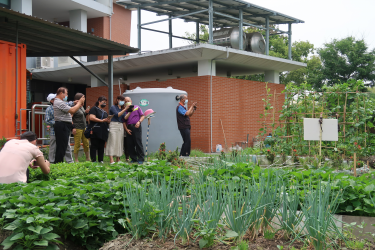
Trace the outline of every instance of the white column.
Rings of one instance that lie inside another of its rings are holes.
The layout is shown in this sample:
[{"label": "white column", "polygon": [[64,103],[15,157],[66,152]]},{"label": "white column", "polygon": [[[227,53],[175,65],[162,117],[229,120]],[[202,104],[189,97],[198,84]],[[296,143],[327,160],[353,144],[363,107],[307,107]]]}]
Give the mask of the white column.
[{"label": "white column", "polygon": [[[203,61],[198,61],[198,76],[200,76],[211,75],[211,70],[212,68],[212,76],[216,76],[216,62],[214,59],[213,61],[209,60],[201,60]],[[211,67],[211,63],[212,61],[212,65]]]},{"label": "white column", "polygon": [[32,0],[11,0],[11,9],[27,15],[32,15]]},{"label": "white column", "polygon": [[[69,11],[69,22],[70,28],[79,30],[80,31],[87,33],[87,12],[84,10],[79,9],[77,10],[73,10]],[[87,56],[81,56],[80,59],[83,62],[87,62]]]},{"label": "white column", "polygon": [[280,82],[279,77],[279,73],[278,71],[274,71],[270,70],[272,71],[265,71],[265,82],[274,83],[279,84]]}]

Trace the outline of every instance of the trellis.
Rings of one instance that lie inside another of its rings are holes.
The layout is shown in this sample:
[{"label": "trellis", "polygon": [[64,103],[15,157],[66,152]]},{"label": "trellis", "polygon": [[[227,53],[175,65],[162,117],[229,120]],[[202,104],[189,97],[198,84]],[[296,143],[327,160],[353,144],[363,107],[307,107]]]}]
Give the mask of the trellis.
[{"label": "trellis", "polygon": [[[374,106],[374,101],[369,97],[369,93],[365,92],[359,92],[358,87],[353,91],[314,92],[301,90],[295,91],[286,91],[283,93],[271,93],[268,88],[264,102],[264,113],[261,117],[263,128],[261,134],[264,135],[269,132],[278,133],[277,137],[278,142],[282,142],[298,150],[298,155],[303,155],[316,157],[319,141],[303,141],[303,118],[319,118],[321,113],[325,119],[334,118],[338,118],[338,121],[340,129],[338,142],[324,142],[322,148],[327,152],[323,155],[328,155],[327,151],[342,152],[342,159],[352,155],[357,152],[362,156],[370,155],[373,150],[368,143],[370,138],[368,123],[372,128],[372,109]],[[275,116],[277,100],[280,98],[285,98],[284,104],[278,121]],[[362,150],[356,149],[357,145],[360,145],[365,148]],[[289,150],[289,155],[293,155],[293,150]],[[275,150],[283,145],[276,145]],[[272,113],[268,111],[272,109]],[[356,145],[352,145],[355,141]]]}]

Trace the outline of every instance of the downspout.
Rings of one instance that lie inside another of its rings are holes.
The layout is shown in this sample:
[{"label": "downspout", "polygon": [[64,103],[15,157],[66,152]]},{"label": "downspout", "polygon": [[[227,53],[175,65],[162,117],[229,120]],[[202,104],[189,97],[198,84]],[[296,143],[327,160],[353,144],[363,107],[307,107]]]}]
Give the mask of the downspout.
[{"label": "downspout", "polygon": [[18,118],[18,84],[18,74],[19,68],[18,61],[18,20],[16,23],[16,97],[15,120],[15,124],[16,128],[15,135],[17,135],[18,126],[17,122]]},{"label": "downspout", "polygon": [[213,110],[213,99],[212,82],[212,63],[215,59],[215,61],[220,60],[225,60],[229,58],[229,49],[230,48],[226,47],[227,51],[227,57],[225,58],[217,58],[211,59],[211,63],[210,78],[210,111],[211,109],[210,116],[210,146],[211,154],[213,151],[212,147],[213,129],[213,120],[212,116]]}]

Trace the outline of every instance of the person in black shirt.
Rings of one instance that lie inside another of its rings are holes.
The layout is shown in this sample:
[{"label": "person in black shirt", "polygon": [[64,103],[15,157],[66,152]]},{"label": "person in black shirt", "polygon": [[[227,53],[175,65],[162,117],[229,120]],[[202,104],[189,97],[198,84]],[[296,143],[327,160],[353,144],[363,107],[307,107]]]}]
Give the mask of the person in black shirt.
[{"label": "person in black shirt", "polygon": [[98,161],[103,163],[104,151],[105,144],[108,138],[108,124],[110,123],[110,119],[108,119],[108,113],[102,109],[106,107],[107,100],[106,97],[102,96],[98,98],[98,99],[94,107],[92,107],[89,113],[90,124],[89,129],[91,129],[91,133],[90,138],[91,142],[90,151],[91,162],[96,162],[96,151],[98,151]]}]

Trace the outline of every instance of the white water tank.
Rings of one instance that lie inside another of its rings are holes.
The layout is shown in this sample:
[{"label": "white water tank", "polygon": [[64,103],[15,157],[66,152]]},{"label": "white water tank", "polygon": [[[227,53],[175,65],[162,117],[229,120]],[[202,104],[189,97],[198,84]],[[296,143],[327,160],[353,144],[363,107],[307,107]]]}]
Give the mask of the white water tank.
[{"label": "white water tank", "polygon": [[[155,116],[151,119],[151,123],[149,133],[149,138],[147,151],[150,153],[157,152],[161,143],[166,142],[166,150],[174,150],[178,147],[180,149],[183,143],[182,138],[177,126],[176,109],[180,101],[175,98],[183,94],[187,96],[187,91],[178,90],[171,87],[163,88],[142,88],[138,87],[133,90],[128,90],[122,95],[131,98],[133,104],[140,106],[144,113],[147,109],[152,109],[156,112]],[[148,125],[147,118],[142,123],[142,140],[145,152],[146,152],[146,141]]]}]

